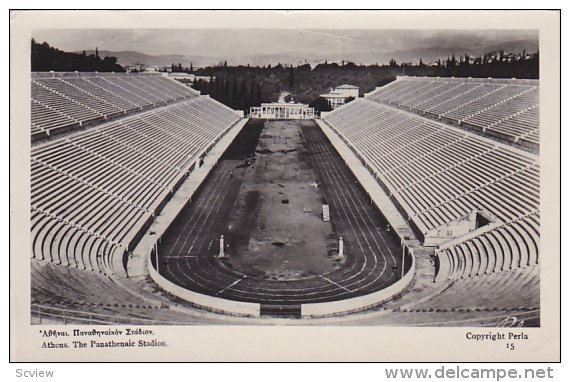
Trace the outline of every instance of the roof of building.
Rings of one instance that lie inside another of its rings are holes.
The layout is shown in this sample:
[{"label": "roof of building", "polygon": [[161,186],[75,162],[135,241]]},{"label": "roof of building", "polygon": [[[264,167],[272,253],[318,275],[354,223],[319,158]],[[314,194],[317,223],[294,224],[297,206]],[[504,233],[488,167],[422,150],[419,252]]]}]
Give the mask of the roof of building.
[{"label": "roof of building", "polygon": [[294,103],[285,103],[274,102],[270,103],[263,103],[260,105],[265,106],[270,106],[289,107],[308,107],[308,104]]},{"label": "roof of building", "polygon": [[336,89],[359,89],[359,87],[352,85],[346,84],[341,85],[334,88]]},{"label": "roof of building", "polygon": [[321,96],[319,97],[328,98],[346,98],[348,97],[344,94],[337,93],[333,92],[329,92],[329,93],[319,95]]}]

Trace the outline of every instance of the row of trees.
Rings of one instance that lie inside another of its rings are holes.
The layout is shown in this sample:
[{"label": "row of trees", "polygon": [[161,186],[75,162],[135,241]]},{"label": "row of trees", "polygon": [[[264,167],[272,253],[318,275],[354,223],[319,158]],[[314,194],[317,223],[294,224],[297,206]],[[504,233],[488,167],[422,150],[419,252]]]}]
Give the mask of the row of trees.
[{"label": "row of trees", "polygon": [[394,59],[390,64],[392,68],[400,68],[402,74],[418,76],[463,77],[485,78],[489,77],[498,78],[539,79],[539,56],[538,52],[528,56],[524,50],[522,54],[508,54],[503,51],[498,52],[492,52],[478,57],[460,56],[458,60],[453,54],[444,61],[439,60],[435,63],[431,65],[425,65],[420,58],[419,65],[397,64]]},{"label": "row of trees", "polygon": [[[170,68],[171,72],[184,73],[193,73],[194,71],[193,67],[193,63],[190,63],[190,67],[189,68],[183,67],[181,63],[176,64],[172,63]],[[158,70],[165,72],[166,70],[166,68],[162,68],[164,69]]]},{"label": "row of trees", "polygon": [[295,66],[286,66],[278,64],[273,66],[269,65],[261,67],[243,66],[216,66],[201,68],[194,71],[195,75],[216,78],[237,78],[238,82],[244,80],[248,83],[254,81],[260,85],[260,98],[264,101],[276,101],[281,91],[287,91],[296,102],[309,103],[315,101],[320,94],[328,92],[331,88],[346,83],[360,87],[363,92],[372,91],[375,86],[379,86],[394,80],[396,75],[396,70],[384,70],[380,67],[348,65],[342,68],[337,65],[320,65],[313,69],[309,64]]},{"label": "row of trees", "polygon": [[32,71],[80,71],[119,72],[124,72],[125,70],[121,65],[117,64],[117,58],[105,56],[102,60],[98,54],[98,49],[95,54],[87,55],[85,51],[81,53],[71,53],[62,51],[52,47],[46,42],[39,44],[32,38],[31,45],[31,67]]},{"label": "row of trees", "polygon": [[[309,104],[322,112],[328,109],[320,95],[327,92],[333,87],[343,84],[359,86],[361,95],[394,80],[397,75],[454,77],[495,78],[524,78],[537,79],[539,72],[539,59],[538,52],[534,54],[508,54],[504,52],[491,52],[478,57],[461,56],[457,59],[454,55],[443,60],[439,60],[434,63],[426,64],[420,59],[418,64],[400,63],[393,59],[386,65],[358,65],[352,62],[331,63],[325,62],[317,65],[313,68],[308,64],[294,66],[290,65],[244,66],[228,66],[227,62],[222,62],[217,65],[194,70],[194,74],[219,79],[225,85],[205,84],[198,82],[195,87],[229,106],[242,105],[259,105],[258,100],[265,102],[277,100],[280,91],[287,91],[295,101]],[[250,95],[252,81],[261,87],[254,98]],[[238,108],[248,110],[244,106]],[[238,90],[232,90],[232,86]]]},{"label": "row of trees", "polygon": [[201,91],[202,94],[206,94],[232,108],[242,110],[248,111],[250,107],[259,105],[263,102],[270,101],[262,94],[261,85],[254,79],[250,79],[235,75],[222,75],[224,76],[212,77],[207,81],[200,79],[194,82],[193,87],[197,90]]}]

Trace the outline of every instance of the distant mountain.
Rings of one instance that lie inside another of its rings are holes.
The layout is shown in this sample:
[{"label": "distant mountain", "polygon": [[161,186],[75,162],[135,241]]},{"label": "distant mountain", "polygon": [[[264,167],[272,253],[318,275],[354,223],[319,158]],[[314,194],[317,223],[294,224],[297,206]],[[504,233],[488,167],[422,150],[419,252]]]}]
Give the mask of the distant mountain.
[{"label": "distant mountain", "polygon": [[482,43],[478,44],[471,44],[468,46],[448,46],[446,47],[434,46],[415,48],[385,53],[378,56],[381,62],[386,62],[393,58],[398,62],[412,62],[417,63],[421,57],[424,63],[434,62],[438,59],[444,59],[453,55],[458,59],[466,54],[472,56],[479,56],[483,54],[503,50],[509,53],[522,53],[524,49],[528,53],[535,53],[538,49],[538,42],[529,40],[517,40],[491,45]]},{"label": "distant mountain", "polygon": [[[224,61],[228,61],[228,65],[244,65],[249,64],[253,66],[259,65],[260,66],[270,64],[275,65],[279,63],[290,65],[309,63],[306,58],[295,54],[251,55],[246,54],[229,56],[223,57],[178,55],[174,54],[170,55],[150,55],[134,51],[111,51],[99,50],[99,57],[110,56],[117,57],[119,65],[134,65],[143,64],[149,66],[155,66],[162,67],[169,66],[173,63],[176,64],[180,63],[185,67],[189,67],[191,62],[195,68],[215,65]],[[87,50],[86,54],[94,54],[95,50]],[[310,60],[318,60],[319,56],[312,56]]]},{"label": "distant mountain", "polygon": [[[180,63],[184,66],[190,66],[191,61],[194,66],[200,66],[211,65],[212,57],[195,56],[191,57],[183,55],[150,55],[134,51],[118,51],[118,52],[99,50],[99,57],[111,56],[117,57],[119,65],[134,65],[143,64],[149,66],[156,66],[160,67],[169,66],[173,63],[176,64]],[[94,54],[94,50],[88,50],[86,54]],[[216,63],[219,61],[213,61]]]},{"label": "distant mountain", "polygon": [[[476,56],[491,52],[502,50],[511,53],[522,53],[523,49],[528,53],[535,53],[538,49],[538,41],[526,40],[516,40],[498,44],[478,43],[471,43],[467,46],[436,46],[418,47],[389,52],[376,52],[372,51],[347,53],[332,53],[325,55],[314,54],[310,55],[287,52],[279,54],[248,54],[230,55],[225,57],[207,56],[198,56],[174,54],[170,55],[150,55],[134,51],[99,51],[99,56],[116,56],[120,65],[134,65],[141,64],[162,67],[180,63],[185,67],[189,67],[191,62],[195,68],[214,65],[226,60],[230,66],[249,64],[253,66],[271,64],[296,65],[308,63],[313,66],[324,61],[332,62],[351,61],[357,64],[384,64],[394,59],[398,62],[410,62],[417,63],[420,58],[426,63],[435,61],[439,58],[443,60],[454,53],[457,59],[464,54]],[[87,51],[87,54],[93,54],[95,51]]]}]

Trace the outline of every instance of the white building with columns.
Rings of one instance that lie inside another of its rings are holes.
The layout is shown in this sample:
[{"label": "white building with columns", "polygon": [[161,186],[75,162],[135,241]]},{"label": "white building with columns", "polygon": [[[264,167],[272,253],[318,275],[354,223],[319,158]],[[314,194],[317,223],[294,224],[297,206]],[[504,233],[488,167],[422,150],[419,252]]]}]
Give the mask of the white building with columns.
[{"label": "white building with columns", "polygon": [[306,104],[277,102],[273,103],[263,103],[258,107],[250,107],[250,118],[275,119],[314,119],[315,117],[314,108],[310,107]]},{"label": "white building with columns", "polygon": [[328,102],[332,109],[339,107],[345,104],[346,98],[352,97],[357,99],[359,95],[359,88],[356,86],[345,84],[340,86],[330,89],[329,93],[321,94],[320,97],[325,98]]}]

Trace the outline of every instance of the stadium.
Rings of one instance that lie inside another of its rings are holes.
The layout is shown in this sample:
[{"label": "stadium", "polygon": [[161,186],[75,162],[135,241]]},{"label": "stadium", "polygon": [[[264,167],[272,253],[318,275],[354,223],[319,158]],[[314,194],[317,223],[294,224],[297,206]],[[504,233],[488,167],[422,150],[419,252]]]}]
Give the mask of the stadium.
[{"label": "stadium", "polygon": [[424,77],[403,76],[336,109],[310,119],[252,118],[164,75],[149,73],[35,72],[31,77],[31,317],[34,324],[246,325],[523,326],[540,326],[539,250],[540,241],[539,80]]}]

